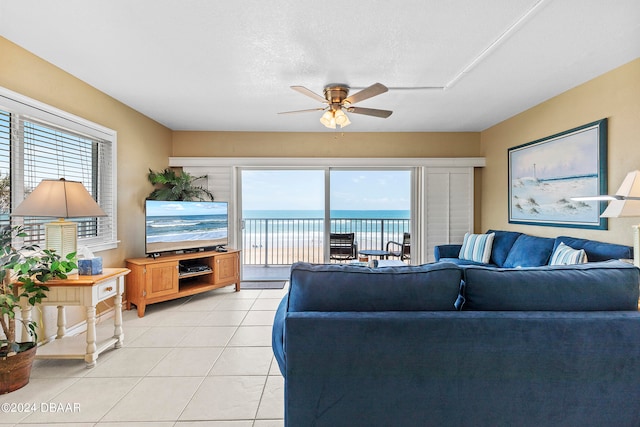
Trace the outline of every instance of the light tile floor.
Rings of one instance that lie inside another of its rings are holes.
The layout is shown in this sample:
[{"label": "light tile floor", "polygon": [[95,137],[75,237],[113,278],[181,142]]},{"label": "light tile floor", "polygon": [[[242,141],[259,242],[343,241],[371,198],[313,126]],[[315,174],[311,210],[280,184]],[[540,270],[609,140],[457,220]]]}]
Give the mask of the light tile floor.
[{"label": "light tile floor", "polygon": [[[0,397],[0,426],[26,425],[37,426],[150,426],[279,427],[283,425],[284,383],[271,349],[271,327],[276,308],[286,290],[243,290],[236,292],[232,286],[198,295],[147,306],[145,317],[138,318],[135,309],[123,312],[125,340],[125,347],[100,354],[96,368],[86,369],[83,360],[35,360],[30,383],[22,389]],[[104,319],[98,328],[112,328],[112,319]]]}]

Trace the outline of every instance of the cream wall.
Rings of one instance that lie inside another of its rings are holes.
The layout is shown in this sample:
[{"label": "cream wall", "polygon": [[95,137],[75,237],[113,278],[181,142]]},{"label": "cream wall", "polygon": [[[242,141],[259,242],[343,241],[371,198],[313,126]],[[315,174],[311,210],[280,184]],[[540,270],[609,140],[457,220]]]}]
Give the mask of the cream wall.
[{"label": "cream wall", "polygon": [[486,157],[486,167],[480,172],[482,184],[481,230],[494,229],[514,230],[541,236],[552,237],[559,235],[568,235],[621,244],[632,245],[631,225],[639,223],[639,218],[609,218],[609,230],[593,230],[508,224],[508,148],[529,142],[604,118],[608,118],[608,182],[610,195],[615,192],[628,172],[640,168],[640,58],[631,62],[546,101],[505,121],[481,132],[481,156]]},{"label": "cream wall", "polygon": [[332,131],[307,133],[265,132],[204,132],[176,131],[173,135],[173,156],[182,157],[370,157],[478,157],[480,152],[480,134],[476,132],[438,133],[346,133]]}]

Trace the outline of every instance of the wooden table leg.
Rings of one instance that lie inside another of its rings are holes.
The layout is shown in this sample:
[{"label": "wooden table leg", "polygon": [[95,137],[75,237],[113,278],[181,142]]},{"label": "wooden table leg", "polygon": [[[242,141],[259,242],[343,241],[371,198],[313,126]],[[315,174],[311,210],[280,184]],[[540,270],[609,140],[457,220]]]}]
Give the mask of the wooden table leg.
[{"label": "wooden table leg", "polygon": [[22,342],[32,341],[31,335],[29,333],[28,324],[31,320],[32,312],[32,306],[28,304],[22,306],[21,310],[22,328],[21,336]]},{"label": "wooden table leg", "polygon": [[96,308],[93,306],[87,306],[87,337],[86,339],[87,343],[85,359],[87,369],[95,367],[97,358],[96,333]]},{"label": "wooden table leg", "polygon": [[57,315],[58,313],[57,322],[57,332],[56,339],[60,339],[64,337],[66,333],[66,316],[65,307],[63,306],[57,306]]},{"label": "wooden table leg", "polygon": [[122,326],[122,295],[119,291],[114,298],[115,307],[114,320],[114,336],[117,340],[115,344],[115,348],[121,348],[123,344],[124,338],[124,334]]}]

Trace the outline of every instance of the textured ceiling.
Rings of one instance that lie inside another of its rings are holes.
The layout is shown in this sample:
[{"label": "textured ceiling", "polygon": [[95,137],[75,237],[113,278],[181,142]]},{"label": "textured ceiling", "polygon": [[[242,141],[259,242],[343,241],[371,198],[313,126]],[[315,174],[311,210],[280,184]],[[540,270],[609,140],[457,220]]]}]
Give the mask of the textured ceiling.
[{"label": "textured ceiling", "polygon": [[319,124],[320,112],[278,116],[277,112],[320,107],[319,103],[288,88],[300,84],[321,95],[326,83],[343,83],[352,87],[351,94],[378,81],[390,87],[390,91],[356,105],[395,111],[387,120],[353,114],[347,132],[384,131],[479,131],[640,56],[640,0],[474,0],[340,1],[188,0],[98,0],[16,1],[0,0],[0,35],[17,44],[142,113],[175,130],[275,131],[332,132]]}]

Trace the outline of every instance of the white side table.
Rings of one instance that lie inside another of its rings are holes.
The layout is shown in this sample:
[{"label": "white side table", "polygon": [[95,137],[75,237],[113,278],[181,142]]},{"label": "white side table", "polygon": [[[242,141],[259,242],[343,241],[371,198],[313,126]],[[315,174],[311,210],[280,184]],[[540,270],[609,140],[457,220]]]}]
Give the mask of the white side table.
[{"label": "white side table", "polygon": [[[99,354],[113,345],[116,349],[123,345],[124,335],[122,324],[122,298],[125,287],[124,277],[131,271],[124,268],[104,268],[101,275],[70,275],[66,280],[52,280],[45,283],[48,288],[47,298],[42,301],[42,305],[58,307],[57,332],[56,339],[39,347],[36,353],[36,358],[73,359],[84,359],[88,368],[94,367]],[[96,337],[96,307],[98,303],[114,296],[115,309],[114,322],[114,336]],[[82,334],[66,338],[66,329],[65,306],[82,306],[86,307],[87,325],[86,339]],[[24,304],[21,313],[22,319],[26,321],[31,320],[31,305]],[[22,341],[29,341],[28,332],[23,328]]]}]

